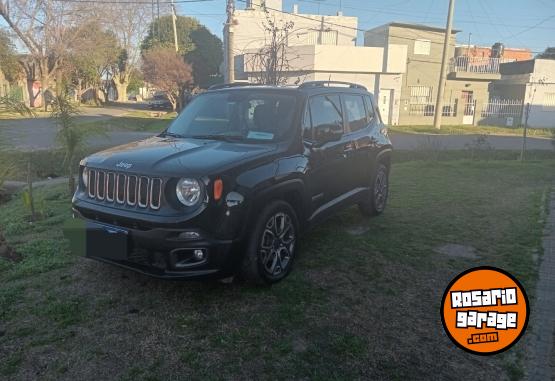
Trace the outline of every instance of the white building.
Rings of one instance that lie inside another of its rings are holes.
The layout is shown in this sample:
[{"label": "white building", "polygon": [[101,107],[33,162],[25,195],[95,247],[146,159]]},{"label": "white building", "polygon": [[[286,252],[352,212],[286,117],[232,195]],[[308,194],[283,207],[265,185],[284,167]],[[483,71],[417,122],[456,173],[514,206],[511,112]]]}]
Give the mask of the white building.
[{"label": "white building", "polygon": [[[493,83],[493,88],[492,95],[497,98],[517,100],[525,105],[530,104],[530,112],[528,118],[528,125],[531,127],[544,128],[551,128],[555,127],[555,60],[539,59],[500,64],[501,79]],[[526,112],[522,112],[522,123],[524,124],[526,116]]]},{"label": "white building", "polygon": [[293,24],[287,40],[288,47],[285,53],[288,64],[287,72],[283,75],[290,84],[316,80],[329,80],[354,82],[365,86],[379,99],[380,111],[385,122],[389,124],[397,124],[398,120],[402,77],[406,69],[407,47],[399,45],[391,45],[386,48],[380,47],[366,47],[356,46],[358,19],[354,17],[347,17],[340,14],[333,16],[302,14],[298,12],[298,6],[294,6],[292,12],[283,12],[281,0],[265,0],[265,8],[262,0],[253,0],[247,3],[247,9],[235,10],[233,20],[233,47],[235,80],[246,80],[255,82],[261,69],[254,62],[252,58],[260,49],[266,45],[269,37],[265,27],[269,18],[278,25]]}]

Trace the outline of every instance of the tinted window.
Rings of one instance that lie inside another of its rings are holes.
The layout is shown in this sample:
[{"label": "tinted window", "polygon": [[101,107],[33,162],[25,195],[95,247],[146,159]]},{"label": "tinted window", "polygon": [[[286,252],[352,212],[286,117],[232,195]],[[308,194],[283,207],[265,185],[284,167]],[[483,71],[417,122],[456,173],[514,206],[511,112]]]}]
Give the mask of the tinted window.
[{"label": "tinted window", "polygon": [[312,123],[314,135],[314,139],[317,141],[321,141],[323,137],[329,136],[331,132],[341,133],[343,130],[343,123],[342,110],[339,95],[326,95],[324,96],[316,96],[310,99],[310,110],[312,118]]},{"label": "tinted window", "polygon": [[186,107],[169,128],[168,132],[188,137],[199,138],[209,136],[213,138],[222,137],[230,137],[248,140],[271,141],[282,140],[287,136],[291,128],[295,108],[296,100],[294,96],[258,91],[239,91],[233,91],[206,93],[198,96]]},{"label": "tinted window", "polygon": [[356,95],[343,95],[344,102],[345,106],[345,113],[349,126],[350,131],[357,131],[364,128],[368,125],[368,122],[366,110],[362,96]]},{"label": "tinted window", "polygon": [[372,121],[375,117],[375,115],[372,101],[370,97],[369,96],[365,96],[366,104],[366,110],[367,114],[368,122]]}]

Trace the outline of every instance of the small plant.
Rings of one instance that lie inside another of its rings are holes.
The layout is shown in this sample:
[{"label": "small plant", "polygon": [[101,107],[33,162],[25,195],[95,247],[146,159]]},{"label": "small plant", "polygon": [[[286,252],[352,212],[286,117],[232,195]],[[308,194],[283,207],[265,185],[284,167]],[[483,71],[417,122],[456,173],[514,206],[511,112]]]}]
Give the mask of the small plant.
[{"label": "small plant", "polygon": [[482,134],[473,139],[472,142],[465,145],[470,154],[470,159],[472,160],[484,158],[488,159],[490,154],[493,150],[493,148],[489,142],[488,135]]},{"label": "small plant", "polygon": [[73,194],[75,190],[75,183],[74,164],[78,151],[82,148],[87,134],[87,130],[76,126],[76,118],[80,113],[76,106],[70,101],[66,94],[56,95],[52,103],[52,109],[51,116],[55,121],[59,129],[57,136],[59,142],[62,146],[65,154],[64,161],[69,179],[68,185],[70,194]]},{"label": "small plant", "polygon": [[441,143],[438,138],[427,136],[426,139],[419,141],[417,147],[417,151],[423,154],[424,160],[434,161],[438,161],[443,150],[443,147]]}]

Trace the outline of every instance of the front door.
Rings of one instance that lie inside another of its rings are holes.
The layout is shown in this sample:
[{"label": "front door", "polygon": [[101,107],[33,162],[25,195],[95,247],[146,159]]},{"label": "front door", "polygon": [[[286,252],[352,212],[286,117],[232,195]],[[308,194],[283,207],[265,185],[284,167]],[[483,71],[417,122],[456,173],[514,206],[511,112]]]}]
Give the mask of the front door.
[{"label": "front door", "polygon": [[393,98],[392,94],[394,90],[390,89],[380,89],[379,94],[379,108],[380,114],[383,120],[384,124],[388,125],[392,124],[390,119],[392,106],[391,102]]},{"label": "front door", "polygon": [[474,122],[475,105],[475,101],[473,97],[473,91],[462,91],[462,101],[464,109],[463,110],[463,125],[472,125]]},{"label": "front door", "polygon": [[[353,169],[349,167],[348,161],[350,147],[348,139],[344,133],[343,111],[339,95],[319,95],[309,99],[311,126],[311,145],[309,157],[308,187],[311,194],[313,213],[326,204],[332,203],[339,197],[350,190],[352,185],[350,180]],[[337,139],[329,139],[331,131],[336,135]]]}]

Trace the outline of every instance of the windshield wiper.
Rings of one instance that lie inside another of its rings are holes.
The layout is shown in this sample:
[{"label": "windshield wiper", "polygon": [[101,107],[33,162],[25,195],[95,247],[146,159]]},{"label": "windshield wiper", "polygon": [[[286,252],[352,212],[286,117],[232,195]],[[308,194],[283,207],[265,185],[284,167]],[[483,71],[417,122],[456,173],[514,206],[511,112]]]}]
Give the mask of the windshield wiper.
[{"label": "windshield wiper", "polygon": [[196,135],[189,137],[195,139],[217,140],[230,141],[234,141],[243,140],[244,138],[243,136],[239,135],[224,135],[212,134],[209,134],[205,135]]}]

